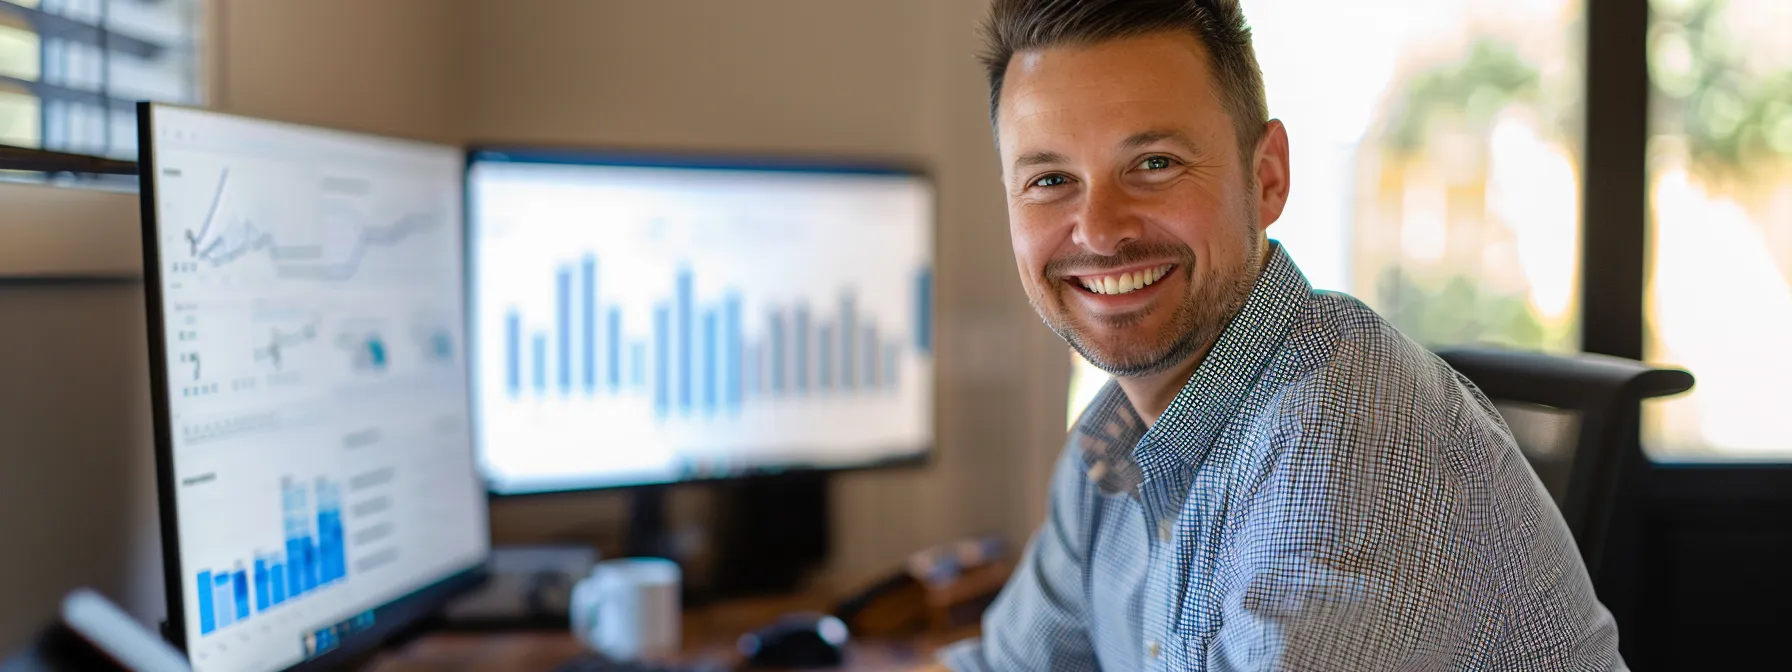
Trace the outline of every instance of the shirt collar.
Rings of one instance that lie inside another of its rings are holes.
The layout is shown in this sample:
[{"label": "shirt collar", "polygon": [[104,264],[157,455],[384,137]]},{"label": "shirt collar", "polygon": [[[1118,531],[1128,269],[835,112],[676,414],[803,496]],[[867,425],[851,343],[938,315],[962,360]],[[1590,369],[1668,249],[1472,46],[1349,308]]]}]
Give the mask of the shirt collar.
[{"label": "shirt collar", "polygon": [[1312,294],[1312,287],[1279,242],[1270,241],[1271,253],[1245,303],[1175,398],[1142,440],[1141,451],[1147,446],[1159,447],[1177,462],[1187,463],[1199,458],[1249,393],[1290,334]]},{"label": "shirt collar", "polygon": [[1155,425],[1148,428],[1115,381],[1109,381],[1084,411],[1070,436],[1084,457],[1088,477],[1107,493],[1134,492],[1142,479],[1141,461],[1190,464],[1204,453],[1286,339],[1313,289],[1279,243],[1271,241],[1272,253],[1244,305]]}]

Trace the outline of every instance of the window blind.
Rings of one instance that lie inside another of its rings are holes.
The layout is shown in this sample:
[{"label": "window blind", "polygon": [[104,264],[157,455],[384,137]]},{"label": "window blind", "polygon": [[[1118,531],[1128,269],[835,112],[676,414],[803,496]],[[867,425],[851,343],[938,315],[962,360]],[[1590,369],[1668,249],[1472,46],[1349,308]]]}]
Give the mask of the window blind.
[{"label": "window blind", "polygon": [[134,160],[137,154],[134,103],[140,100],[197,104],[201,98],[198,50],[199,0],[0,0],[0,144]]}]

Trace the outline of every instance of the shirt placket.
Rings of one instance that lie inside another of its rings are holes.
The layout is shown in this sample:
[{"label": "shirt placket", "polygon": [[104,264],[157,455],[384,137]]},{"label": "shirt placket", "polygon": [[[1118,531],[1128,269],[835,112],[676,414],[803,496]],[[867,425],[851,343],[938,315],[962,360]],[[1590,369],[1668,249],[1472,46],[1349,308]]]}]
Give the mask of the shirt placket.
[{"label": "shirt placket", "polygon": [[1181,464],[1146,469],[1140,491],[1140,500],[1147,532],[1148,564],[1145,589],[1147,600],[1141,622],[1141,661],[1145,670],[1186,670],[1177,652],[1180,645],[1174,634],[1182,604],[1181,578],[1185,564],[1178,553],[1177,522],[1190,482],[1189,469]]}]

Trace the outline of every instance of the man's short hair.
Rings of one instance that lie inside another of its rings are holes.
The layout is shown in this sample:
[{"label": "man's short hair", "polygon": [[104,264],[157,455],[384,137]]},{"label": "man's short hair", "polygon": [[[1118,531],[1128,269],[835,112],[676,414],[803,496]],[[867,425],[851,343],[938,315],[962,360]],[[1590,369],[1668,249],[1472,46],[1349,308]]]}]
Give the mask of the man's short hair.
[{"label": "man's short hair", "polygon": [[1248,163],[1268,119],[1262,75],[1253,50],[1250,31],[1238,0],[993,0],[983,29],[986,45],[980,59],[987,69],[991,124],[995,124],[1007,67],[1015,53],[1061,46],[1083,46],[1159,32],[1179,31],[1195,37],[1206,49],[1214,76],[1217,96],[1234,123],[1241,154]]}]

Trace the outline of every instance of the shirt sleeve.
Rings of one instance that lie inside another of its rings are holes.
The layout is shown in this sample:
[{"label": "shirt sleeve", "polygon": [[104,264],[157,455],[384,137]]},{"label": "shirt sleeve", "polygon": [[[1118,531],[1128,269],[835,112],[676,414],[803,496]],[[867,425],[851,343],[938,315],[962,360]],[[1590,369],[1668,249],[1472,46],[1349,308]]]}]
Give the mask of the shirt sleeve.
[{"label": "shirt sleeve", "polygon": [[1073,446],[1067,448],[1055,471],[1046,520],[1029,542],[1013,575],[983,617],[982,638],[957,643],[941,651],[940,661],[957,672],[996,672],[1017,671],[1092,672],[1098,669],[1089,641],[1085,581],[1092,492],[1081,455]]}]

